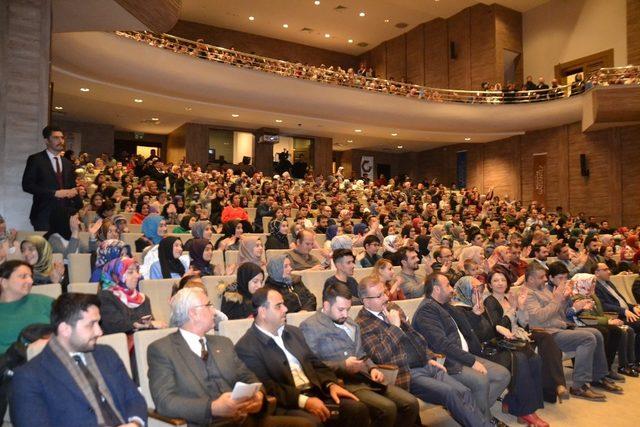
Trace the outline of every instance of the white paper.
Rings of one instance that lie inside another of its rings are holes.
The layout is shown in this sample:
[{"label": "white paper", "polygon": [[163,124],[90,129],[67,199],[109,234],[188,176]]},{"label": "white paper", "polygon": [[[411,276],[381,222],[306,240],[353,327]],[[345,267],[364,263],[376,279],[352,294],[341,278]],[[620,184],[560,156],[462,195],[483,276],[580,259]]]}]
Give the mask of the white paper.
[{"label": "white paper", "polygon": [[241,382],[237,382],[234,387],[232,393],[232,399],[236,400],[240,400],[253,397],[257,391],[258,391],[262,385],[261,383],[256,383],[248,384]]}]

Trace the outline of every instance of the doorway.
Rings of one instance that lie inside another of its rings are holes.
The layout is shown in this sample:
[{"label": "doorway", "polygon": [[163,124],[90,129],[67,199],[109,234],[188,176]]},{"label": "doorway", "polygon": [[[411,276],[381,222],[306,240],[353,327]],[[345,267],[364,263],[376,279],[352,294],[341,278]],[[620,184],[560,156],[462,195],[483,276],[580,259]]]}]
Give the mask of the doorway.
[{"label": "doorway", "polygon": [[387,180],[391,178],[391,168],[389,164],[383,164],[377,163],[376,166],[376,170],[377,176],[373,177],[375,181],[376,178],[377,180],[380,175],[384,175]]}]

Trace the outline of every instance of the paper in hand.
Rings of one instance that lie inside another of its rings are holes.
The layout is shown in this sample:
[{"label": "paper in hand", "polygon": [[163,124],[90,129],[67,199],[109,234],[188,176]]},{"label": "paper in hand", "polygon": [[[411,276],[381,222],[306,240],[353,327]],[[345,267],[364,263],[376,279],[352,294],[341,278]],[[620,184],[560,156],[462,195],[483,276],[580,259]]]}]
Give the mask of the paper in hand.
[{"label": "paper in hand", "polygon": [[257,391],[261,388],[262,384],[258,383],[247,384],[242,382],[237,382],[234,387],[232,393],[232,399],[237,400],[241,400],[253,397]]}]

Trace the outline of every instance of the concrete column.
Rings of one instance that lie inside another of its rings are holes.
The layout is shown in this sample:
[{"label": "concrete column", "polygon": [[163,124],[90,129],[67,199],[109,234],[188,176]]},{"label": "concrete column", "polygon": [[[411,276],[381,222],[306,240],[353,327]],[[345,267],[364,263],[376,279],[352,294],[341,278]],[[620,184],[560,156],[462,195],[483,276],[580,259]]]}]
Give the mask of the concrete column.
[{"label": "concrete column", "polygon": [[31,154],[45,149],[41,133],[42,128],[47,125],[49,116],[49,87],[51,24],[51,0],[0,0],[0,212],[8,222],[9,227],[30,230],[31,226],[28,218],[32,200],[30,195],[23,192],[21,186],[21,179],[27,157]]}]

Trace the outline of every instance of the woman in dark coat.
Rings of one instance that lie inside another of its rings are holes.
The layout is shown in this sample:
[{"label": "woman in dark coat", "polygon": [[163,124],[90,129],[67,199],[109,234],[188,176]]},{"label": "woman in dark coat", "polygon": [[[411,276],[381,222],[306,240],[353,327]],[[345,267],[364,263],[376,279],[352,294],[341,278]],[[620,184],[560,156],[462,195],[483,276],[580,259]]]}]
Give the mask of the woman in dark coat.
[{"label": "woman in dark coat", "polygon": [[252,294],[264,286],[264,272],[256,263],[246,262],[239,266],[237,272],[237,281],[231,284],[220,284],[217,289],[221,295],[221,311],[230,319],[240,319],[253,317]]},{"label": "woman in dark coat", "polygon": [[301,311],[316,311],[316,298],[303,283],[299,276],[291,277],[292,268],[290,258],[286,255],[282,255],[271,259],[267,265],[267,270],[268,276],[265,285],[281,293],[289,312],[293,313]]},{"label": "woman in dark coat", "polygon": [[275,249],[289,249],[289,241],[287,235],[289,229],[288,224],[286,220],[279,220],[273,219],[269,224],[269,230],[270,234],[267,238],[265,246],[266,250]]}]

